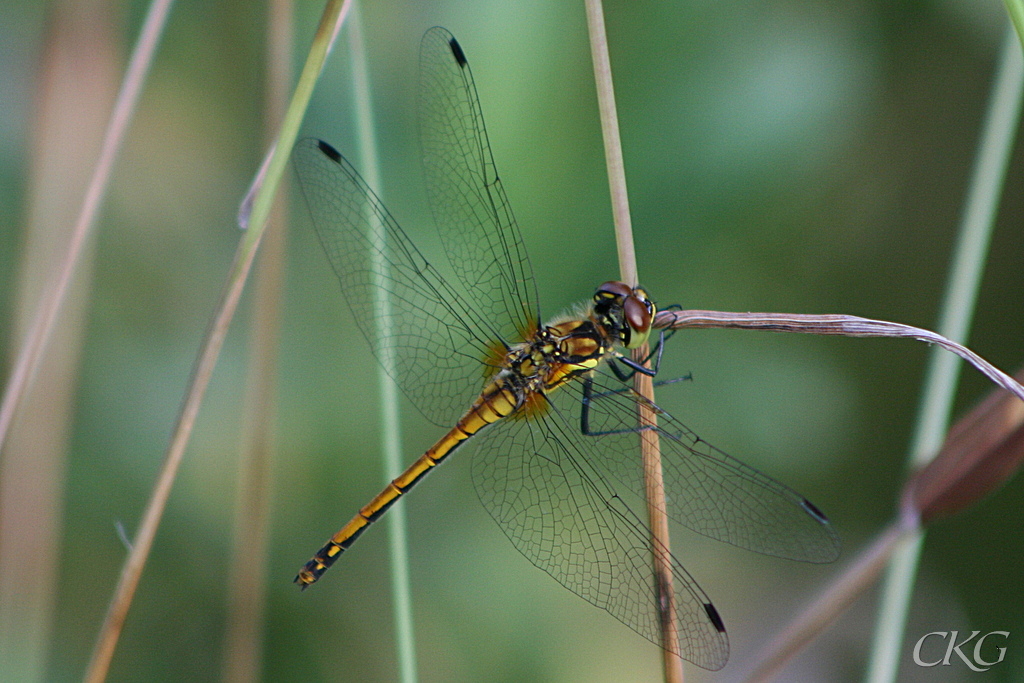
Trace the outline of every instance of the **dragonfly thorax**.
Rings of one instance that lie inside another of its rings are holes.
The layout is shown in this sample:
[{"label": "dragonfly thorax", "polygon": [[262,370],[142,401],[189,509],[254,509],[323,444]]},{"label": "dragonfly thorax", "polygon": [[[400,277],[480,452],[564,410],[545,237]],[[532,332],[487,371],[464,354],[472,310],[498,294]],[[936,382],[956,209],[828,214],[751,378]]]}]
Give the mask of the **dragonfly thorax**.
[{"label": "dragonfly thorax", "polygon": [[515,386],[524,393],[540,393],[549,392],[575,377],[593,370],[611,353],[614,340],[608,338],[591,319],[573,319],[553,322],[540,328],[532,339],[512,347],[507,354],[498,380]]},{"label": "dragonfly thorax", "polygon": [[539,328],[533,338],[511,347],[505,357],[498,381],[522,396],[549,392],[571,380],[594,370],[601,362],[614,353],[614,346],[620,345],[630,349],[638,347],[647,341],[656,307],[641,287],[631,288],[623,283],[613,281],[605,283],[598,288],[589,307],[579,315],[557,320]]}]

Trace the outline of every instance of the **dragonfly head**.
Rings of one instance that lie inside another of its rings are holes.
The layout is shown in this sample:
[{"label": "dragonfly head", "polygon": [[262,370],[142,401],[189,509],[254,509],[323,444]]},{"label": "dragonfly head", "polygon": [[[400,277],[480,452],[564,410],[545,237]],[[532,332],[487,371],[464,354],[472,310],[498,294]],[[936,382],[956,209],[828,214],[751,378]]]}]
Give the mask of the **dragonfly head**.
[{"label": "dragonfly head", "polygon": [[656,310],[655,305],[641,287],[632,288],[622,282],[611,281],[603,284],[596,291],[593,298],[593,310],[595,320],[624,346],[629,349],[634,349],[644,344],[648,339]]}]

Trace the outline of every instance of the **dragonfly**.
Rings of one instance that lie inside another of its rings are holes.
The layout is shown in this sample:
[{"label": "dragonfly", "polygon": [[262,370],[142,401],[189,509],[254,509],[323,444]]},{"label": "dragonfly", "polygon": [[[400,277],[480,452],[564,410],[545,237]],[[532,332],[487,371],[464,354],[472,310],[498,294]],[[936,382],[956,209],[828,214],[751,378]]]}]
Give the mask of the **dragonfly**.
[{"label": "dragonfly", "polygon": [[[626,354],[651,339],[656,306],[644,289],[613,281],[599,285],[590,301],[548,321],[541,319],[536,285],[525,244],[497,172],[475,83],[462,47],[448,31],[437,26],[426,32],[421,42],[419,122],[429,200],[453,279],[427,260],[352,165],[331,145],[315,138],[299,141],[292,156],[316,232],[359,329],[399,388],[424,417],[446,431],[428,450],[357,513],[304,566],[294,581],[305,588],[315,582],[391,506],[455,451],[472,442],[472,476],[479,499],[516,548],[534,564],[575,594],[607,612],[644,637],[704,669],[723,668],[730,652],[722,618],[703,590],[674,556],[670,556],[679,645],[662,643],[662,596],[651,556],[653,540],[640,510],[645,489],[639,441],[655,432],[660,440],[666,501],[663,513],[699,534],[763,554],[822,564],[838,557],[839,539],[825,515],[800,494],[715,448],[625,384],[636,372],[655,373],[665,337],[660,333],[651,370]],[[657,426],[638,427],[638,409],[642,404],[657,412]]]}]

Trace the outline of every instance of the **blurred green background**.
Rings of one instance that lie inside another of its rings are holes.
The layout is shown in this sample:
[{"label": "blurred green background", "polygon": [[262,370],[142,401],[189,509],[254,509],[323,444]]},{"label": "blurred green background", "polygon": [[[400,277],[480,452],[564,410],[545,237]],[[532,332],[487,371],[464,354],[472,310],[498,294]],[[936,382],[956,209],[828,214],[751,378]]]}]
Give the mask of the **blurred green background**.
[{"label": "blurred green background", "polygon": [[[933,328],[1005,19],[999,2],[770,0],[763,2],[607,2],[605,8],[641,278],[660,303],[720,310],[855,314]],[[80,679],[125,553],[116,525],[133,534],[155,477],[198,346],[240,237],[233,216],[263,153],[265,7],[261,4],[192,2],[175,5],[98,222],[80,357],[64,469],[56,590],[44,681]],[[717,605],[730,631],[733,660],[721,675],[692,671],[690,680],[728,680],[892,516],[928,351],[922,343],[693,330],[672,339],[663,375],[694,377],[659,394],[659,402],[712,443],[802,492],[830,515],[844,541],[843,556],[835,566],[811,566],[758,556],[678,532],[674,551]],[[473,67],[498,165],[538,275],[544,316],[589,296],[595,284],[618,276],[582,2],[377,2],[363,8],[385,202],[425,252],[440,259],[419,170],[415,110],[419,38],[429,26],[443,24],[459,38]],[[351,320],[301,203],[292,201],[281,343],[263,680],[392,680],[396,677],[385,527],[374,528],[316,588],[301,594],[290,582],[299,566],[381,486],[374,361]],[[407,498],[414,614],[422,681],[658,681],[658,649],[560,587],[516,552],[478,503],[469,476],[469,452],[461,452]],[[248,335],[250,290],[234,322],[113,663],[110,681],[200,681],[220,678]],[[1018,480],[964,515],[935,525],[928,538],[904,650],[929,630],[1010,631],[1008,659],[988,672],[988,681],[1020,677],[1024,656],[1013,640],[1024,632],[1023,484]],[[38,120],[35,110],[49,32],[68,5],[6,2],[0,12],[0,315],[13,321]],[[1004,370],[1015,370],[1024,354],[1024,247],[1021,152],[1013,156],[970,340],[971,347]],[[870,641],[874,602],[859,602],[792,665],[788,680],[859,680]],[[343,35],[322,77],[303,130],[356,157],[347,45]],[[145,12],[144,4],[94,5],[111,36],[103,58],[122,68]],[[405,404],[407,462],[439,435]],[[295,56],[302,63],[321,3],[297,3]],[[971,674],[963,665],[919,670],[907,658],[901,680],[951,680]],[[976,372],[965,370],[956,406],[965,410],[991,388]],[[18,348],[13,324],[0,338],[7,359]]]}]

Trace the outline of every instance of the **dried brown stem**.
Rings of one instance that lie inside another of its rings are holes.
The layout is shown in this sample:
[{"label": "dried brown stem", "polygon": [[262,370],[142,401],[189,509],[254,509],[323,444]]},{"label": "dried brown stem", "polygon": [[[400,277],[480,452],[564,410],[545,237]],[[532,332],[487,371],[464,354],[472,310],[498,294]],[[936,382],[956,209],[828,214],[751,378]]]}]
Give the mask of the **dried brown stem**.
[{"label": "dried brown stem", "polygon": [[881,337],[910,338],[941,346],[968,361],[1000,387],[1009,390],[1024,402],[1024,387],[1012,378],[996,368],[971,350],[932,331],[898,323],[868,319],[855,316],[833,314],[817,315],[770,313],[742,313],[699,310],[661,311],[653,325],[657,328],[681,329],[686,328],[720,328],[765,330],[770,331],[858,337]]},{"label": "dried brown stem", "polygon": [[41,298],[28,333],[18,353],[0,404],[0,449],[5,442],[11,423],[39,365],[99,211],[102,205],[111,172],[144,82],[148,69],[162,33],[171,0],[154,0],[147,15],[139,40],[135,47],[110,118],[96,165],[79,213],[67,243],[67,249],[52,282]]},{"label": "dried brown stem", "polygon": [[[623,161],[602,5],[600,0],[586,0],[586,9],[613,213],[621,279],[634,287],[638,282],[638,278]],[[657,432],[643,429],[641,441],[641,453],[651,533],[652,563],[657,577],[658,601],[661,617],[664,679],[669,683],[683,683],[682,662],[678,655],[680,645],[676,616],[668,523]],[[637,373],[634,387],[640,395],[653,401],[653,382]],[[655,426],[656,418],[649,406],[640,404],[637,424]],[[646,359],[646,345],[634,351],[634,359]]]},{"label": "dried brown stem", "polygon": [[[226,622],[222,679],[226,683],[245,683],[261,680],[266,598],[267,547],[269,542],[272,462],[275,450],[274,437],[276,383],[286,247],[288,192],[284,183],[270,216],[261,259],[256,265],[253,299],[254,316],[251,332],[251,352],[247,369],[244,428],[242,433],[230,574],[234,577],[228,586],[228,613]],[[267,63],[264,130],[265,141],[272,145],[283,119],[291,82],[292,20],[293,9],[291,0],[273,0],[269,5],[267,36]]]},{"label": "dried brown stem", "polygon": [[284,170],[288,153],[293,145],[316,80],[329,49],[329,42],[340,19],[347,10],[352,0],[331,0],[326,6],[309,54],[281,128],[276,149],[267,168],[267,179],[255,196],[249,227],[241,239],[226,280],[225,287],[198,354],[188,386],[162,465],[129,554],[125,561],[85,675],[87,683],[99,683],[105,679],[123,626],[149,554],[210,379],[262,237],[276,189]]},{"label": "dried brown stem", "polygon": [[[25,390],[4,444],[0,468],[0,679],[11,681],[44,681],[52,652],[63,567],[66,558],[65,531],[66,479],[82,351],[88,314],[95,249],[93,240],[88,240],[54,326],[49,347],[30,387]],[[34,87],[26,162],[25,208],[15,278],[10,279],[17,292],[11,300],[6,333],[8,340],[22,340],[47,293],[72,236],[72,227],[95,166],[112,100],[122,74],[119,25],[113,3],[101,1],[88,3],[50,2]],[[6,216],[12,228],[17,218]]]}]

